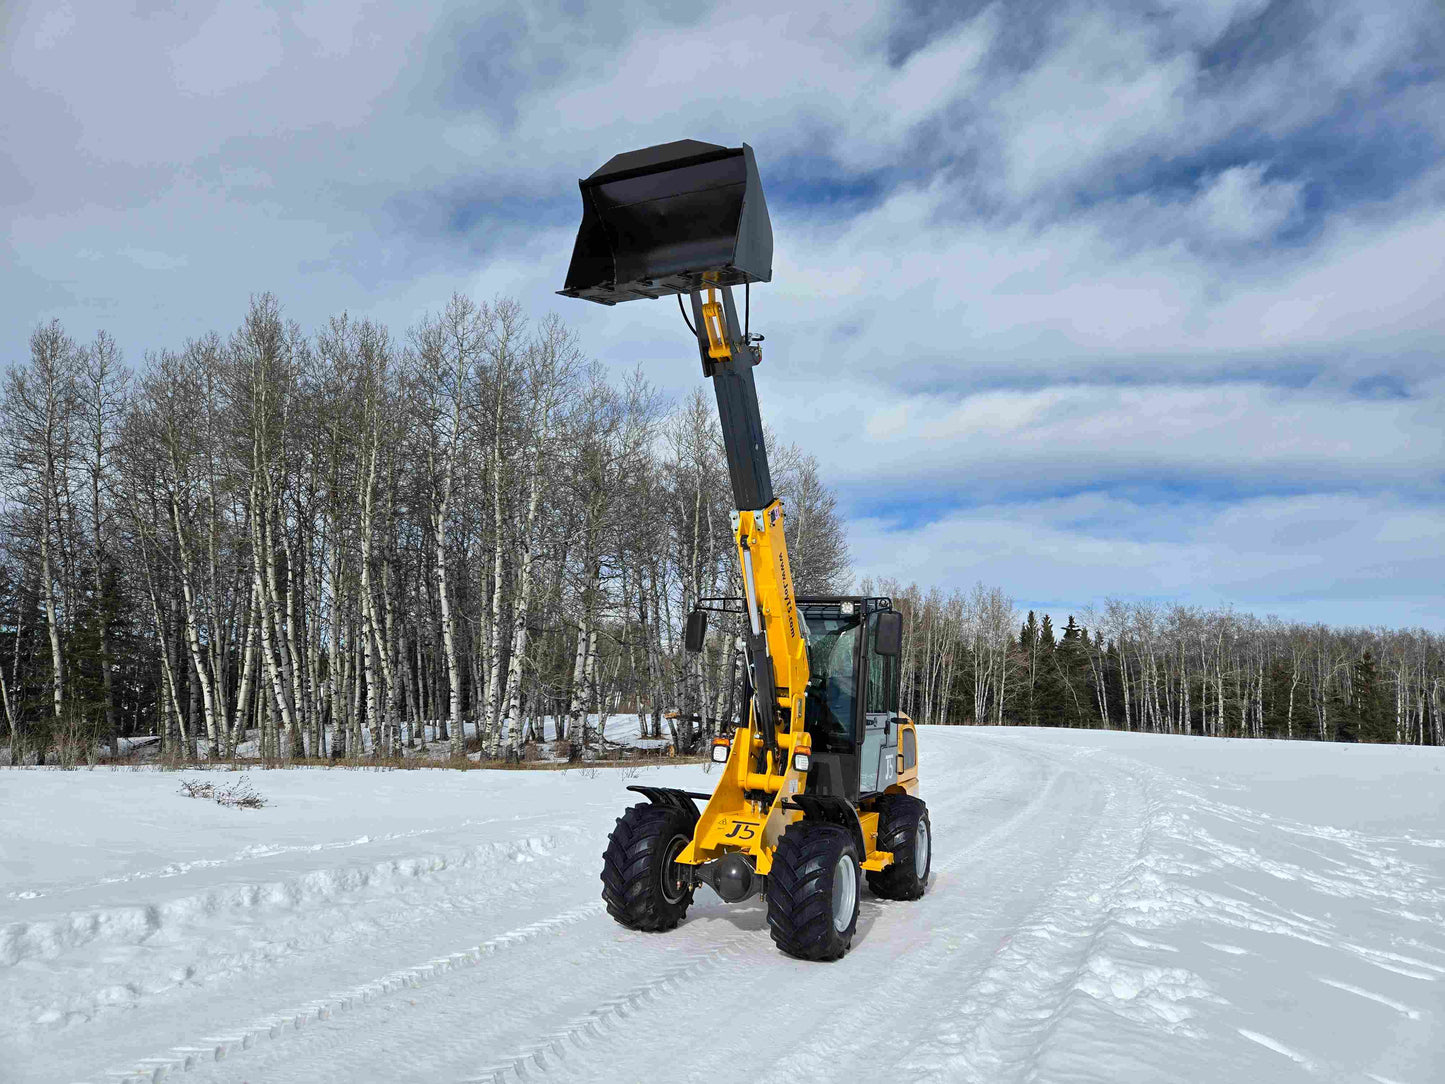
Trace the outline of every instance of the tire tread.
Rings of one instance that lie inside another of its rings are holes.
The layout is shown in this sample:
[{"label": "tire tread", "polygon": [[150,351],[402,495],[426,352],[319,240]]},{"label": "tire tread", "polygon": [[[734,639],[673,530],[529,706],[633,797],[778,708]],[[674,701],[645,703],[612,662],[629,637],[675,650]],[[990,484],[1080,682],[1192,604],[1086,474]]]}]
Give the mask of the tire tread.
[{"label": "tire tread", "polygon": [[[877,849],[892,852],[895,860],[883,871],[867,871],[868,885],[873,894],[886,899],[907,901],[920,899],[927,889],[928,873],[920,880],[914,869],[914,849],[917,825],[920,819],[928,819],[927,805],[919,798],[903,794],[887,794],[878,800],[879,825]],[[929,842],[931,850],[932,830],[929,823]]]},{"label": "tire tread", "polygon": [[691,839],[696,820],[677,810],[646,803],[631,806],[616,823],[603,856],[602,896],[609,914],[621,925],[638,931],[659,932],[673,929],[680,923],[692,901],[694,889],[689,888],[678,903],[669,902],[663,895],[657,863],[671,840],[680,833]]},{"label": "tire tread", "polygon": [[836,960],[848,952],[856,926],[856,903],[854,920],[842,934],[834,929],[832,910],[832,875],[840,854],[846,849],[857,864],[860,860],[851,836],[846,830],[835,825],[804,821],[789,826],[782,835],[774,855],[767,891],[768,919],[772,939],[784,953],[804,960],[823,961]]}]

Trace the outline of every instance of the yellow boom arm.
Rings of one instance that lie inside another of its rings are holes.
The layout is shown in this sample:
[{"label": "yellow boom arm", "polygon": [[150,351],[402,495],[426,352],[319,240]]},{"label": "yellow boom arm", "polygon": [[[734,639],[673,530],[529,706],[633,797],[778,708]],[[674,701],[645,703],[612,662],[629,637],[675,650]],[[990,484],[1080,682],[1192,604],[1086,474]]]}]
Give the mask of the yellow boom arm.
[{"label": "yellow boom arm", "polygon": [[761,353],[740,334],[729,288],[692,294],[704,372],[713,379],[735,497],[739,506],[757,501],[755,508],[741,507],[732,515],[746,607],[745,645],[754,695],[746,724],[735,731],[724,775],[702,813],[693,843],[678,856],[678,862],[692,864],[710,861],[732,848],[753,855],[759,875],[770,870],[772,853],[784,828],[802,814],[781,804],[803,791],[807,774],[794,766],[794,754],[811,752],[804,728],[805,698],[809,675],[807,652],[789,564],[782,502],[773,495],[752,373]]}]

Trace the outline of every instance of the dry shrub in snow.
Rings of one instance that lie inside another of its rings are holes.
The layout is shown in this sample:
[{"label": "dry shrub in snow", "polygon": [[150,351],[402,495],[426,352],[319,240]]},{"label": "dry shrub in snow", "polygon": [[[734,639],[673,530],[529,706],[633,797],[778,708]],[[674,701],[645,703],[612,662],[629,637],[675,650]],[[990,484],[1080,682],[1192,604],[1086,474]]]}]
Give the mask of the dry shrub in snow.
[{"label": "dry shrub in snow", "polygon": [[195,780],[181,780],[181,793],[190,797],[211,799],[222,805],[243,808],[261,808],[266,804],[265,799],[252,788],[244,773],[231,787],[219,788],[213,783]]}]

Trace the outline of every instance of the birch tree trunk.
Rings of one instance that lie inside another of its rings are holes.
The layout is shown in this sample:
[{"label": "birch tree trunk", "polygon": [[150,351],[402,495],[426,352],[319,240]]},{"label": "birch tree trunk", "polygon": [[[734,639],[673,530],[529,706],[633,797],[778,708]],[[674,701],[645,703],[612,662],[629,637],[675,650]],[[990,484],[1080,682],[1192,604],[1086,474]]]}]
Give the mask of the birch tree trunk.
[{"label": "birch tree trunk", "polygon": [[512,752],[521,729],[521,688],[528,647],[528,628],[533,586],[533,563],[535,555],[535,537],[541,494],[542,463],[549,436],[550,400],[544,410],[530,472],[528,510],[520,542],[520,581],[513,611],[512,636],[505,695],[506,721],[502,742],[505,752]]}]

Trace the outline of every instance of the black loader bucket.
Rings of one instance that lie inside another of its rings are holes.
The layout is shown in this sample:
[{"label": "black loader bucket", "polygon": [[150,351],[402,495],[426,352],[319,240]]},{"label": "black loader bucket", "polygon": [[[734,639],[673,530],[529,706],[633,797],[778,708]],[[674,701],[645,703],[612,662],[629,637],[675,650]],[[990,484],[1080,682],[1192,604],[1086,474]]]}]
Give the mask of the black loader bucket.
[{"label": "black loader bucket", "polygon": [[733,149],[687,139],[617,155],[580,184],[583,216],[562,295],[611,305],[623,301],[691,292],[707,285],[738,285],[771,279],[772,231],[753,152],[747,144]]}]

